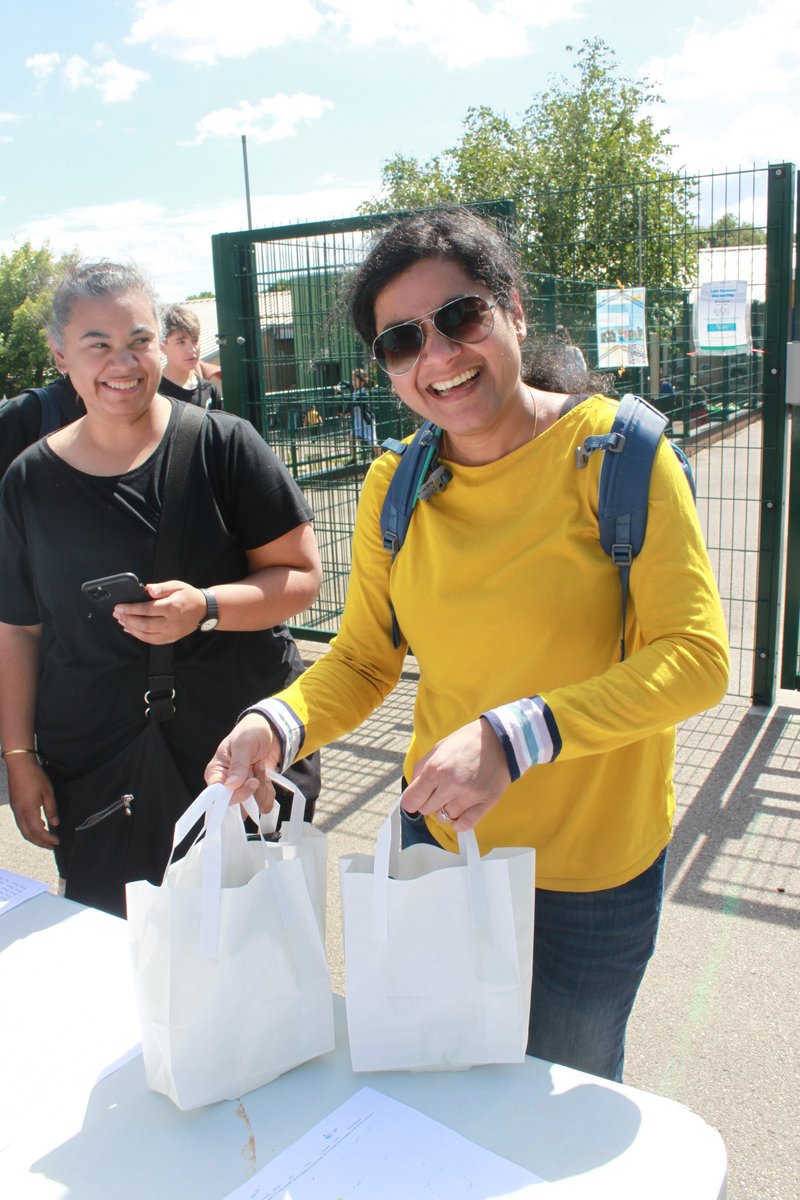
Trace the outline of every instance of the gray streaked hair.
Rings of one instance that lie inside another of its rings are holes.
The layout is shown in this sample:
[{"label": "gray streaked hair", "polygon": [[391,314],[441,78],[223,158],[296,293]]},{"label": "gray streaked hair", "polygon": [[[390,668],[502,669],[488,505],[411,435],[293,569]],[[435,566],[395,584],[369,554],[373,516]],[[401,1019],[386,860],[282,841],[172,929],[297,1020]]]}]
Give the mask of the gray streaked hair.
[{"label": "gray streaked hair", "polygon": [[58,282],[52,300],[50,314],[46,324],[46,332],[53,343],[59,350],[63,349],[64,329],[70,321],[74,304],[80,300],[133,293],[141,295],[151,304],[156,322],[156,331],[161,336],[161,327],[159,303],[151,281],[138,267],[104,260],[96,261],[83,260],[69,266]]}]

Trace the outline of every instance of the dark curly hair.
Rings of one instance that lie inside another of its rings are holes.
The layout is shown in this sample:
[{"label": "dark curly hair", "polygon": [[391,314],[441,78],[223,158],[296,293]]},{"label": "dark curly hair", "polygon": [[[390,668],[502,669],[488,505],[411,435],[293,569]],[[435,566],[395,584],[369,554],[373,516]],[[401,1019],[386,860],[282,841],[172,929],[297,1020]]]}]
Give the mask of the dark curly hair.
[{"label": "dark curly hair", "polygon": [[[496,227],[469,209],[461,207],[445,207],[425,211],[401,218],[380,234],[351,278],[346,298],[347,310],[360,336],[369,347],[377,334],[374,311],[377,296],[390,282],[417,263],[427,259],[441,259],[456,262],[472,280],[485,286],[502,308],[512,312],[516,294],[524,304],[525,290],[524,279],[514,250]],[[554,336],[537,342],[528,352],[522,374],[527,383],[545,390],[579,393],[604,390],[604,380],[566,360],[563,353],[563,339]]]}]

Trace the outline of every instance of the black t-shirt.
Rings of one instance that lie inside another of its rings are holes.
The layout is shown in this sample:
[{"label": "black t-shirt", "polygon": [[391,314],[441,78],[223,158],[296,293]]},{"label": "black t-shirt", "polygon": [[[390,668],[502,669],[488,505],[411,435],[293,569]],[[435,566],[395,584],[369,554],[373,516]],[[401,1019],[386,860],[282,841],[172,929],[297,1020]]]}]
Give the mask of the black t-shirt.
[{"label": "black t-shirt", "polygon": [[215,385],[206,379],[200,379],[194,388],[184,388],[162,375],[158,390],[162,395],[212,410],[223,409],[222,400],[219,392]]},{"label": "black t-shirt", "polygon": [[[145,463],[122,476],[98,477],[76,470],[53,453],[44,440],[29,448],[12,464],[0,489],[0,621],[16,625],[43,625],[35,728],[39,744],[55,778],[75,778],[121,750],[143,726],[149,650],[81,594],[83,581],[129,570],[150,583],[163,488],[166,449],[173,436],[176,402],[162,443]],[[207,415],[187,489],[182,551],[171,577],[204,587],[239,580],[249,573],[244,551],[274,541],[313,516],[288,472],[247,421],[216,411]],[[175,643],[176,716],[161,727],[191,794],[201,790],[203,767],[245,706],[296,678],[303,668],[293,641],[283,626],[259,632],[195,632]]]},{"label": "black t-shirt", "polygon": [[[24,391],[19,395],[0,402],[0,480],[3,477],[11,462],[25,449],[40,438],[42,411],[41,402],[35,391]],[[61,428],[84,415],[85,409],[82,401],[78,398],[69,378],[65,377],[47,386],[46,390],[57,403],[60,419],[58,424]]]}]

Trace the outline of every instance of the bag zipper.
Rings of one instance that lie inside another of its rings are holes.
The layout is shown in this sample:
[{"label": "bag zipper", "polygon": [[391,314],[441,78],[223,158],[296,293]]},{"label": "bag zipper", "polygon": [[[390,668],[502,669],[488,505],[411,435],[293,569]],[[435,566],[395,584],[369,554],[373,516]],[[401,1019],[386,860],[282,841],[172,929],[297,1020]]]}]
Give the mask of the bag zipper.
[{"label": "bag zipper", "polygon": [[123,808],[125,809],[125,815],[129,817],[132,815],[132,805],[134,798],[133,794],[125,793],[121,797],[98,812],[93,814],[80,824],[75,827],[75,832],[86,830],[96,825]]}]

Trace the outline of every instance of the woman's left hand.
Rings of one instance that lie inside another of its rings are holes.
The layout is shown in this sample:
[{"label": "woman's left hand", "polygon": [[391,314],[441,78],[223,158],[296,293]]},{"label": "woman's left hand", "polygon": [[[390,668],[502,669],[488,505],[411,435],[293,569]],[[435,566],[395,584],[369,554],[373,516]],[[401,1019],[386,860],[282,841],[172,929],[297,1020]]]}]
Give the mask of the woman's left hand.
[{"label": "woman's left hand", "polygon": [[163,582],[146,584],[146,589],[152,598],[150,602],[116,605],[113,615],[125,631],[146,644],[160,645],[173,643],[197,630],[207,611],[206,600],[201,590],[182,581],[171,580]]},{"label": "woman's left hand", "polygon": [[445,817],[459,833],[475,827],[487,811],[496,803],[511,781],[505,754],[497,737],[488,721],[479,718],[444,738],[416,764],[413,779],[403,794],[401,805],[407,811],[439,816],[445,809]]}]

